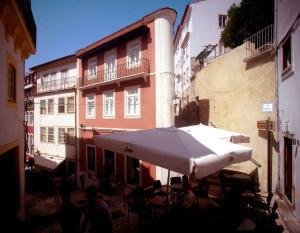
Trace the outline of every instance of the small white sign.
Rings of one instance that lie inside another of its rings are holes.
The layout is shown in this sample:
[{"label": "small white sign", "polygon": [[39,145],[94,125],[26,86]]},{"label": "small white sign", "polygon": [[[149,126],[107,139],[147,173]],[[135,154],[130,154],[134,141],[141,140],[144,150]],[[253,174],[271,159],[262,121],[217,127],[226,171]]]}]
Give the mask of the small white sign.
[{"label": "small white sign", "polygon": [[262,111],[265,112],[272,112],[273,110],[273,104],[271,103],[263,103]]}]

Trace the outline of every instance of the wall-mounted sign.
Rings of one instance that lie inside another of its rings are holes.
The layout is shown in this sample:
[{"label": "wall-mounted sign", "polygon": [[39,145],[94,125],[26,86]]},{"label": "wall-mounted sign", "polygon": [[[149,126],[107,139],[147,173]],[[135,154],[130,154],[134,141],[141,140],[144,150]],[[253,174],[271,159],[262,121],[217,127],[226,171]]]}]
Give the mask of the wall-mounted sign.
[{"label": "wall-mounted sign", "polygon": [[266,121],[257,121],[257,129],[260,130],[269,130],[273,131],[275,127],[274,121],[264,120]]},{"label": "wall-mounted sign", "polygon": [[264,112],[272,112],[273,110],[273,104],[271,103],[263,103],[262,110]]}]

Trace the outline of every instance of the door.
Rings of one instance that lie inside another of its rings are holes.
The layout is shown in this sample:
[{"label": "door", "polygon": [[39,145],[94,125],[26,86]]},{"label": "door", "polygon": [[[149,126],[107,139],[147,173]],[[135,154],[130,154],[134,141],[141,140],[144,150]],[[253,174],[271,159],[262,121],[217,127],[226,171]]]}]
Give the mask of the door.
[{"label": "door", "polygon": [[110,53],[105,56],[105,81],[107,81],[112,80],[116,78],[116,53]]},{"label": "door", "polygon": [[105,150],[104,151],[104,161],[105,171],[109,177],[111,177],[115,176],[115,153],[113,151]]},{"label": "door", "polygon": [[286,196],[292,204],[292,169],[293,165],[292,156],[292,139],[288,138],[285,137],[284,140],[284,191]]}]

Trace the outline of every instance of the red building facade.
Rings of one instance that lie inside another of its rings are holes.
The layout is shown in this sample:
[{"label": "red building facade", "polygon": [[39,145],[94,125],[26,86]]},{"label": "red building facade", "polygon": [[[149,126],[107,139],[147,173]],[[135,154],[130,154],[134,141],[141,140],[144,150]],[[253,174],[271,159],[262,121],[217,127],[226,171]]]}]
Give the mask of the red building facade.
[{"label": "red building facade", "polygon": [[30,72],[25,75],[24,86],[24,109],[25,107],[24,114],[25,114],[24,119],[25,142],[26,157],[26,161],[27,161],[34,156],[34,95],[36,92],[36,79],[35,74],[34,72]]},{"label": "red building facade", "polygon": [[79,171],[85,171],[88,175],[88,183],[97,182],[107,175],[127,184],[146,186],[151,184],[153,180],[157,179],[158,169],[155,165],[142,161],[101,148],[94,146],[93,135],[169,126],[173,124],[173,111],[172,107],[173,89],[173,68],[172,39],[173,29],[176,13],[173,9],[163,8],[148,15],[130,25],[76,52],[78,58],[79,76],[78,109],[78,163]]}]

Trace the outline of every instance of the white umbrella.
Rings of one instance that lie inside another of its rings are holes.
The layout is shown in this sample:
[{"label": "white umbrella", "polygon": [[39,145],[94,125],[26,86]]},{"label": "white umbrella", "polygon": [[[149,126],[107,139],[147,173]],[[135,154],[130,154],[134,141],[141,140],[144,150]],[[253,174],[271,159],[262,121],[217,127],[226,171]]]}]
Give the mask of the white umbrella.
[{"label": "white umbrella", "polygon": [[202,137],[205,135],[205,137],[209,137],[213,139],[218,139],[223,140],[234,143],[248,143],[250,142],[250,138],[240,133],[230,131],[222,129],[204,125],[202,124],[197,124],[199,125],[195,125],[184,127],[179,128],[183,130],[188,133],[195,137],[199,136]]},{"label": "white umbrella", "polygon": [[231,164],[249,160],[251,157],[252,149],[239,145],[216,139],[202,135],[193,136],[187,132],[173,127],[161,128],[133,131],[134,132],[124,132],[102,135],[98,135],[94,136],[94,141],[97,146],[123,154],[125,154],[137,159],[142,160],[179,173],[189,175],[194,171],[196,178],[201,178],[211,174]]}]

